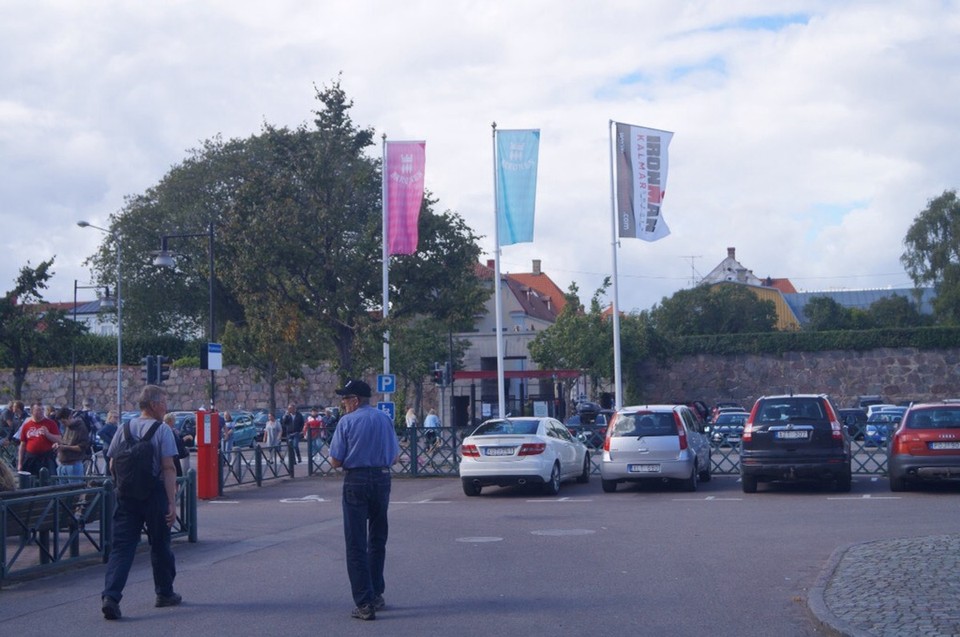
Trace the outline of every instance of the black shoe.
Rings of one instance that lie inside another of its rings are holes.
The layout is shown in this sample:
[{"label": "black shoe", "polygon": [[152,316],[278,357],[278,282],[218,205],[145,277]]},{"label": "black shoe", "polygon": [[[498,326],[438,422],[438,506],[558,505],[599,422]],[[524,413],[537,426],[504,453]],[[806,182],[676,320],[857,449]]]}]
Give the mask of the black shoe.
[{"label": "black shoe", "polygon": [[363,620],[375,620],[376,617],[374,608],[372,604],[362,604],[354,609],[351,614],[351,617]]},{"label": "black shoe", "polygon": [[377,611],[383,610],[385,607],[385,603],[384,599],[382,595],[377,595],[371,604],[374,610]]},{"label": "black shoe", "polygon": [[156,608],[165,607],[176,606],[180,604],[182,600],[182,596],[176,593],[172,593],[170,596],[161,595],[157,595],[155,605]]},{"label": "black shoe", "polygon": [[102,612],[105,619],[110,620],[117,620],[122,616],[118,602],[112,598],[107,596],[102,596]]}]

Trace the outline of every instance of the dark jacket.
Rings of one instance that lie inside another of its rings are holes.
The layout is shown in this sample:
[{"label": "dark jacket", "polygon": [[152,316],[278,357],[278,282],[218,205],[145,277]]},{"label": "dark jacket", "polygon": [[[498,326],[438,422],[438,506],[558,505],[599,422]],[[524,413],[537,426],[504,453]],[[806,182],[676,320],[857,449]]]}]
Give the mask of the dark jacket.
[{"label": "dark jacket", "polygon": [[292,434],[299,434],[302,432],[304,425],[304,417],[298,410],[293,413],[295,414],[285,413],[281,421],[284,435],[289,436]]}]

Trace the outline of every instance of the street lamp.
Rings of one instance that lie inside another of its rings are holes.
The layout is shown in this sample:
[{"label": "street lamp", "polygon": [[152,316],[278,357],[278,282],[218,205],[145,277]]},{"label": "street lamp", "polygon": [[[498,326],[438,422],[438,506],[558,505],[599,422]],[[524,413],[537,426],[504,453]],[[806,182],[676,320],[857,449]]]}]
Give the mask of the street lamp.
[{"label": "street lamp", "polygon": [[[114,305],[113,299],[110,296],[109,288],[105,286],[91,285],[78,285],[78,281],[74,280],[73,307],[73,320],[75,325],[78,323],[77,310],[78,305],[77,296],[77,289],[103,289],[106,293],[100,300],[98,312],[108,309],[112,309]],[[77,405],[76,398],[76,386],[77,382],[76,365],[76,335],[74,334],[72,341],[72,400],[71,405],[75,410]]]},{"label": "street lamp", "polygon": [[[164,235],[161,238],[161,249],[153,253],[155,257],[152,263],[156,266],[172,268],[175,264],[174,258],[175,254],[168,250],[168,239],[177,238],[208,237],[209,275],[208,285],[209,291],[209,316],[208,343],[215,342],[214,291],[213,287],[214,281],[214,227],[212,221],[208,227],[208,231],[204,233],[195,233]],[[216,384],[215,379],[215,370],[210,369],[210,410],[212,411],[215,407]]]},{"label": "street lamp", "polygon": [[116,295],[117,321],[117,409],[118,417],[122,417],[123,410],[122,375],[122,309],[121,286],[121,244],[118,234],[114,231],[91,224],[85,221],[78,221],[77,225],[82,228],[90,227],[109,235],[113,238],[116,245],[117,256],[116,273],[116,282],[115,289]]}]

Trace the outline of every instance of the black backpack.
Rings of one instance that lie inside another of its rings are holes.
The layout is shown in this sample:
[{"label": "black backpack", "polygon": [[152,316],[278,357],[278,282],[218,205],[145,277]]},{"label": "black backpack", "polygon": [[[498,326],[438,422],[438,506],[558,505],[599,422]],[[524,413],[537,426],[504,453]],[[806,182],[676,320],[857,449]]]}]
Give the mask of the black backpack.
[{"label": "black backpack", "polygon": [[157,486],[158,481],[153,472],[153,458],[155,454],[151,439],[162,422],[156,420],[143,438],[137,439],[132,437],[129,422],[123,425],[120,439],[111,457],[111,469],[119,498],[142,501],[148,499]]}]

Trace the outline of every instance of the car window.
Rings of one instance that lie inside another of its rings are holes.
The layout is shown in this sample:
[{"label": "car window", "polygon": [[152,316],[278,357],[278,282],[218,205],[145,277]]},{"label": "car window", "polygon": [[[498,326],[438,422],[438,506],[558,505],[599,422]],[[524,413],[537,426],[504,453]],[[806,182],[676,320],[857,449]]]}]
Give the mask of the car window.
[{"label": "car window", "polygon": [[539,426],[539,420],[506,420],[504,421],[492,421],[482,424],[471,434],[475,436],[494,435],[532,435],[536,434]]},{"label": "car window", "polygon": [[910,413],[907,419],[906,427],[910,429],[931,429],[960,428],[960,409],[954,408],[945,408],[941,409],[926,409]]},{"label": "car window", "polygon": [[674,418],[673,412],[645,412],[623,413],[616,419],[611,436],[618,437],[663,436],[677,435],[677,430]]},{"label": "car window", "polygon": [[701,429],[697,420],[695,419],[690,411],[685,409],[679,411],[683,420],[688,430],[695,432],[701,432]]},{"label": "car window", "polygon": [[822,400],[816,397],[789,397],[763,401],[758,410],[757,422],[770,424],[801,420],[807,421],[824,422],[828,421]]}]

